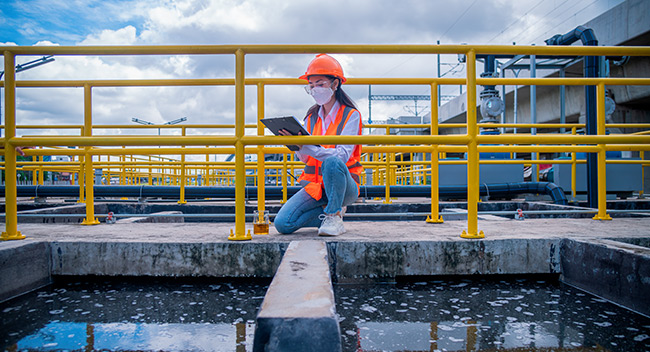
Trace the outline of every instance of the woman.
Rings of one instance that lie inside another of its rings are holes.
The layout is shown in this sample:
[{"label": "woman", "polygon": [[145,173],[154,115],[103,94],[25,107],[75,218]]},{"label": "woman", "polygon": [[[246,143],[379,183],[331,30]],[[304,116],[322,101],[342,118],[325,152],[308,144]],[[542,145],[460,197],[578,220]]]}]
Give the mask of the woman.
[{"label": "woman", "polygon": [[[304,145],[295,153],[306,166],[298,181],[304,186],[283,205],[275,219],[274,224],[279,233],[288,234],[304,227],[318,227],[319,236],[337,236],[345,232],[342,219],[346,206],[353,203],[359,196],[360,175],[363,169],[360,163],[361,145]],[[360,114],[351,98],[342,89],[340,85],[346,81],[341,65],[333,58],[325,54],[319,54],[311,61],[305,74],[298,78],[307,80],[308,84],[305,88],[317,103],[309,109],[304,121],[305,129],[313,135],[361,135],[362,124]],[[290,135],[285,129],[281,134]]]}]

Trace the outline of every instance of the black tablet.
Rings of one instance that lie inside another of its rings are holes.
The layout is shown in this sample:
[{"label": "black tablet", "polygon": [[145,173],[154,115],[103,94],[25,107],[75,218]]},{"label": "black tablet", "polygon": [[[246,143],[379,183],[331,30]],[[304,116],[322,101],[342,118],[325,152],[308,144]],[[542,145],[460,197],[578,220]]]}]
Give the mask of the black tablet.
[{"label": "black tablet", "polygon": [[280,129],[285,129],[293,135],[299,135],[299,132],[302,132],[302,135],[310,135],[300,122],[293,116],[285,116],[279,117],[264,118],[260,120],[268,129],[276,135],[280,135],[279,132]]}]

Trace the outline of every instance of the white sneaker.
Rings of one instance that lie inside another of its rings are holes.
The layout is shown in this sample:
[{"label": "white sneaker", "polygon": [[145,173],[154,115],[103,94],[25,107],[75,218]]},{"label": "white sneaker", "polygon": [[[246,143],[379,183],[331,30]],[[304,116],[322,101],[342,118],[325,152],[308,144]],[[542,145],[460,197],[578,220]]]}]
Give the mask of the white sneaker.
[{"label": "white sneaker", "polygon": [[342,218],[338,215],[320,214],[319,218],[323,220],[321,225],[318,231],[318,236],[338,236],[344,233],[345,231]]}]

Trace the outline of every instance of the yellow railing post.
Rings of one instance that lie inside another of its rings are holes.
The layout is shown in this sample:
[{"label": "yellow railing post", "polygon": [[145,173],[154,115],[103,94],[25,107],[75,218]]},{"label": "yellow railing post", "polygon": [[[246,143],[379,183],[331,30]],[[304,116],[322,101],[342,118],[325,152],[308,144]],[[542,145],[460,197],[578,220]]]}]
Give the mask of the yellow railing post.
[{"label": "yellow railing post", "polygon": [[[642,163],[641,170],[641,178],[642,182],[640,191],[639,192],[639,198],[642,198],[644,194],[644,187],[645,189],[644,180],[645,165],[643,164]],[[639,151],[640,160],[645,160],[644,153],[644,151]]]},{"label": "yellow railing post", "polygon": [[[206,153],[206,160],[205,173],[203,183],[204,186],[210,186],[211,182],[210,177],[210,170],[209,159],[209,155],[210,154]],[[207,149],[210,146],[206,146]]]},{"label": "yellow railing post", "polygon": [[[93,167],[92,154],[90,154],[91,147],[85,147],[85,188],[86,210],[86,218],[82,221],[81,225],[95,225],[100,223],[95,217],[94,208],[94,182]],[[84,84],[84,136],[88,137],[92,135],[92,95],[91,86],[88,84]]]},{"label": "yellow railing post", "polygon": [[[600,150],[598,154],[598,213],[592,218],[595,220],[613,220],[607,213],[606,204],[606,151],[605,144],[599,144]],[[600,82],[597,86],[597,135],[606,135],[605,116],[605,86],[604,82]]]},{"label": "yellow railing post", "polygon": [[477,137],[478,129],[477,125],[476,96],[476,54],[474,50],[470,50],[467,54],[467,120],[467,134],[470,139],[468,144],[467,157],[467,212],[468,230],[462,232],[461,237],[473,239],[485,237],[483,231],[478,232],[478,205],[480,188],[479,175],[479,158],[477,142]]},{"label": "yellow railing post", "polygon": [[[176,203],[181,204],[186,204],[185,196],[186,178],[186,177],[185,153],[181,154],[180,176],[180,198],[178,202]],[[182,136],[186,136],[186,128],[182,126]]]},{"label": "yellow railing post", "polygon": [[[444,223],[443,217],[439,215],[439,158],[438,145],[433,145],[430,156],[431,178],[430,182],[431,186],[431,215],[427,217],[426,222],[429,223]],[[438,82],[431,84],[431,99],[430,103],[431,109],[431,124],[430,131],[431,135],[438,135],[438,106],[437,102]]]},{"label": "yellow railing post", "polygon": [[16,90],[15,73],[15,56],[12,52],[4,51],[5,86],[5,100],[4,104],[5,110],[5,138],[4,145],[5,167],[5,230],[0,236],[0,240],[18,240],[26,238],[17,228],[17,177],[16,152],[14,148],[10,143],[10,139],[15,137],[16,132],[15,109],[15,94]]},{"label": "yellow railing post", "polygon": [[[574,150],[571,153],[571,161],[572,159],[571,168],[571,182],[572,196],[575,201],[577,194],[576,186],[577,187],[576,177],[577,167],[577,154]],[[572,127],[572,135],[576,135],[577,133],[577,127]],[[576,144],[572,144],[573,147]]]},{"label": "yellow railing post", "polygon": [[288,179],[287,181],[288,175],[288,154],[284,152],[283,157],[282,176],[281,181],[283,198],[282,196],[281,204],[283,204],[287,202],[288,198]]},{"label": "yellow railing post", "polygon": [[149,164],[148,171],[148,180],[147,185],[151,186],[153,184],[152,181],[153,174],[152,173],[152,158],[150,154],[148,157]]},{"label": "yellow railing post", "polygon": [[77,202],[78,203],[84,203],[85,201],[85,196],[84,189],[85,183],[84,179],[85,173],[85,158],[83,155],[79,155],[79,169],[78,176],[79,194],[79,198]]},{"label": "yellow railing post", "polygon": [[243,50],[239,49],[235,52],[236,58],[235,89],[235,135],[236,139],[235,146],[235,230],[230,233],[229,240],[251,240],[250,230],[246,234],[245,223],[245,190],[246,182],[245,159],[245,147],[241,139],[245,133],[245,87],[244,83],[245,75],[245,54]]},{"label": "yellow railing post", "polygon": [[[38,175],[38,185],[44,185],[44,167],[43,169],[44,163],[44,157],[45,156],[42,155],[38,156],[38,158],[39,162],[40,160]],[[43,147],[39,148],[42,149],[42,148]]]},{"label": "yellow railing post", "polygon": [[[265,159],[264,146],[262,145],[257,146],[258,151],[257,156],[257,201],[258,211],[260,218],[258,219],[253,219],[254,222],[264,222],[265,198]],[[258,116],[257,127],[257,135],[262,136],[264,135],[264,125],[259,121],[264,117],[265,111],[264,106],[265,108],[265,88],[263,83],[258,83],[257,88],[257,107],[258,111],[257,118]]]},{"label": "yellow railing post", "polygon": [[386,153],[385,156],[385,195],[384,204],[391,204],[392,202],[390,198],[390,187],[392,179],[391,178],[391,156],[395,154],[392,153]]}]

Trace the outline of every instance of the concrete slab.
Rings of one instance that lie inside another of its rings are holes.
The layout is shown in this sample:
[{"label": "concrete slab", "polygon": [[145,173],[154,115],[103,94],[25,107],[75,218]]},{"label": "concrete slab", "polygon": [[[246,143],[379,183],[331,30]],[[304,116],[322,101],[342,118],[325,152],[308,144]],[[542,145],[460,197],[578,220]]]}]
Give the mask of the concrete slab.
[{"label": "concrete slab", "polygon": [[327,249],[324,241],[296,241],[291,242],[268,290],[257,318],[253,351],[341,351],[341,338],[339,324],[336,316],[334,295],[328,266]]},{"label": "concrete slab", "polygon": [[156,212],[151,215],[159,215],[157,216],[151,216],[131,217],[123,219],[118,219],[117,223],[123,224],[138,223],[184,223],[184,217],[176,216],[163,216],[166,215],[175,215],[184,214],[180,211],[166,211],[162,212]]}]

